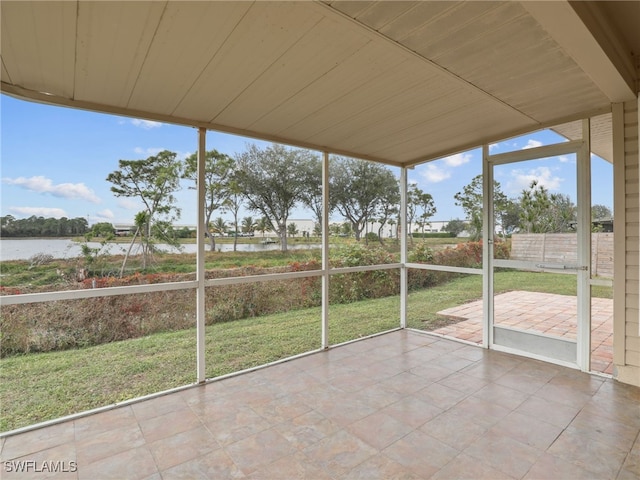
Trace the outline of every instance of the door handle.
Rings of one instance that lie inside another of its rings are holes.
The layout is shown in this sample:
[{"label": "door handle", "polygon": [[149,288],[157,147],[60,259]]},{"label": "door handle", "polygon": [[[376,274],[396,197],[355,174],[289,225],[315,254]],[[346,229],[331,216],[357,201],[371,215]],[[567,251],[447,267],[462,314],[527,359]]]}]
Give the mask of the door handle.
[{"label": "door handle", "polygon": [[536,264],[536,267],[544,269],[549,269],[572,270],[576,270],[587,271],[589,266],[569,265],[547,264]]}]

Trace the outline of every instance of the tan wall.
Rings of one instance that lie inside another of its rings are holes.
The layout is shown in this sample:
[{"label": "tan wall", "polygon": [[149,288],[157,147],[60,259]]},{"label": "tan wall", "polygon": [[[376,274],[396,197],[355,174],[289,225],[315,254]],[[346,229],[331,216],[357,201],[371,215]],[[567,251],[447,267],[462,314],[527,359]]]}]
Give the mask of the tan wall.
[{"label": "tan wall", "polygon": [[[513,234],[511,241],[511,259],[535,262],[549,262],[571,264],[577,264],[577,234],[565,233],[547,233],[545,234]],[[592,253],[591,257],[592,275],[607,278],[613,278],[613,233],[592,233]]]},{"label": "tan wall", "polygon": [[613,118],[615,185],[616,192],[623,191],[624,195],[616,195],[615,212],[624,211],[624,225],[616,225],[616,250],[615,255],[616,275],[614,286],[614,374],[618,380],[640,386],[640,350],[639,301],[640,246],[639,223],[640,217],[638,140],[639,136],[638,115],[638,102],[634,101],[619,105],[614,105]]}]

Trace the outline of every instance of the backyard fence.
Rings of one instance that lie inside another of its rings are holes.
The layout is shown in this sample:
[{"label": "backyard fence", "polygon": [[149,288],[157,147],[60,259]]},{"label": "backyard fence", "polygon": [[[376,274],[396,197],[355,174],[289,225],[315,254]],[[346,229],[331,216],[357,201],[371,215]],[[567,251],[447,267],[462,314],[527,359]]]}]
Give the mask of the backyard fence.
[{"label": "backyard fence", "polygon": [[[512,235],[511,253],[510,258],[514,260],[571,264],[577,264],[577,235],[570,233],[546,233],[542,234],[516,234]],[[602,277],[613,278],[613,233],[592,233],[592,247],[591,251],[592,275]]]}]

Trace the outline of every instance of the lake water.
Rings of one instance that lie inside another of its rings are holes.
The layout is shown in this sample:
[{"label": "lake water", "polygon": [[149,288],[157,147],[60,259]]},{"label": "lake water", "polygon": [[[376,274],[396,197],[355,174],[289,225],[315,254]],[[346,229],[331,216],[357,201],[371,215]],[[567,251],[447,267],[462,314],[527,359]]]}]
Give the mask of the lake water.
[{"label": "lake water", "polygon": [[[0,239],[0,260],[26,260],[37,254],[42,253],[51,255],[55,258],[74,258],[81,255],[81,248],[79,243],[64,239]],[[237,251],[263,251],[278,250],[280,247],[279,243],[265,244],[257,243],[253,244],[237,244]],[[109,254],[124,254],[129,247],[129,243],[114,243],[109,245]],[[291,244],[288,249],[306,249],[321,248],[318,244]],[[233,244],[216,244],[216,250],[224,252],[233,251]],[[196,253],[198,245],[192,244],[185,244],[182,253]],[[179,253],[176,249],[167,245],[157,245],[158,249],[174,253]],[[101,245],[97,242],[88,242],[90,248],[97,248]],[[132,254],[137,254],[136,250],[139,246],[133,246]],[[208,250],[208,244],[204,247]]]}]

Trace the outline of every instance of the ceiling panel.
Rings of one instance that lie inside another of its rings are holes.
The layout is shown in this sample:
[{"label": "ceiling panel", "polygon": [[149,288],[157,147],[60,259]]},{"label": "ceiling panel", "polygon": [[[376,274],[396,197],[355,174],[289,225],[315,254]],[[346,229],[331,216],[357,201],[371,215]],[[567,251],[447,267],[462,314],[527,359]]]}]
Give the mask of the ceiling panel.
[{"label": "ceiling panel", "polygon": [[[423,106],[425,102],[433,101],[435,95],[444,95],[448,88],[438,84],[436,74],[426,75],[418,75],[413,64],[406,62],[373,81],[362,85],[359,89],[346,97],[326,106],[322,111],[324,128],[306,139],[312,142],[325,141],[329,138],[333,141],[354,136],[355,127],[368,130],[384,121],[392,122],[400,128],[406,127],[406,123],[411,115],[411,111],[417,108],[424,113]],[[318,125],[318,115],[311,119],[314,124]],[[348,112],[338,117],[339,110]],[[394,93],[389,95],[389,89],[394,89]]]},{"label": "ceiling panel", "polygon": [[[590,122],[591,138],[591,151],[602,158],[613,163],[612,134],[611,128],[612,116],[609,112],[608,114],[600,115],[592,118]],[[578,140],[582,139],[582,121],[573,121],[553,127],[553,130],[571,140]]]},{"label": "ceiling panel", "polygon": [[[198,15],[194,17],[193,10],[187,3],[170,3],[166,7],[154,36],[154,40],[146,56],[128,106],[140,110],[149,110],[163,106],[163,113],[171,114],[223,45],[251,6],[250,2],[224,2],[214,5],[209,2],[204,2],[203,8],[198,11]],[[154,79],[164,79],[160,83]]]},{"label": "ceiling panel", "polygon": [[36,91],[50,93],[66,97],[74,97],[74,71],[76,15],[76,4],[72,2],[57,4],[40,3],[36,5],[28,2],[11,2],[2,6],[1,23],[2,27],[1,40],[3,71],[3,79],[9,77],[14,83]]},{"label": "ceiling panel", "polygon": [[[384,83],[385,74],[391,72],[406,60],[389,46],[381,47],[369,41],[362,48],[330,70],[324,75],[251,125],[251,129],[261,130],[270,128],[271,124],[279,133],[306,138],[325,125],[317,121],[317,114],[324,109],[330,109],[335,113],[327,118],[327,122],[336,122],[348,114],[351,106],[346,103],[352,95],[356,98],[358,90],[371,81],[387,92],[397,86]],[[340,111],[341,116],[337,116],[336,110]]]},{"label": "ceiling panel", "polygon": [[[309,9],[301,2],[285,3],[255,2],[225,43],[193,85],[173,113],[181,117],[194,117],[203,121],[212,121],[251,84],[304,36],[306,32],[322,20],[323,16],[314,9]],[[252,112],[247,112],[248,117],[252,116]],[[269,95],[267,89],[264,96]]]},{"label": "ceiling panel", "polygon": [[424,2],[414,2],[412,8],[408,9],[401,15],[393,19],[378,30],[382,34],[391,38],[403,40],[421,28],[428,23],[433,24],[437,24],[438,20],[442,15],[446,15],[447,11],[458,8],[460,2],[448,1],[426,1]]},{"label": "ceiling panel", "polygon": [[75,68],[75,99],[82,100],[100,99],[100,103],[125,107],[137,80],[138,75],[154,36],[155,31],[164,9],[164,2],[149,3],[141,2],[79,2]]},{"label": "ceiling panel", "polygon": [[391,1],[381,0],[383,1],[370,2],[370,7],[353,16],[358,20],[376,30],[377,30],[392,22],[397,18],[403,15],[416,6],[415,2],[405,1]]},{"label": "ceiling panel", "polygon": [[[369,40],[364,36],[344,30],[334,21],[325,18],[308,31],[299,41],[283,54],[213,120],[217,123],[223,123],[247,129],[258,118],[263,117],[316,81],[321,81],[332,70],[358,52]],[[246,112],[251,112],[250,117]]]},{"label": "ceiling panel", "polygon": [[[22,98],[219,130],[382,161],[414,163],[558,122],[609,109],[612,98],[632,99],[627,79],[617,76],[617,66],[630,64],[630,52],[638,50],[636,24],[620,17],[637,11],[620,2],[599,3],[597,8],[562,1],[541,3],[499,2],[386,2],[246,2],[154,1],[118,2],[58,1],[40,2],[4,0],[0,2],[2,81],[3,91]],[[580,33],[560,29],[558,15]],[[599,50],[593,59],[583,45]]]}]

